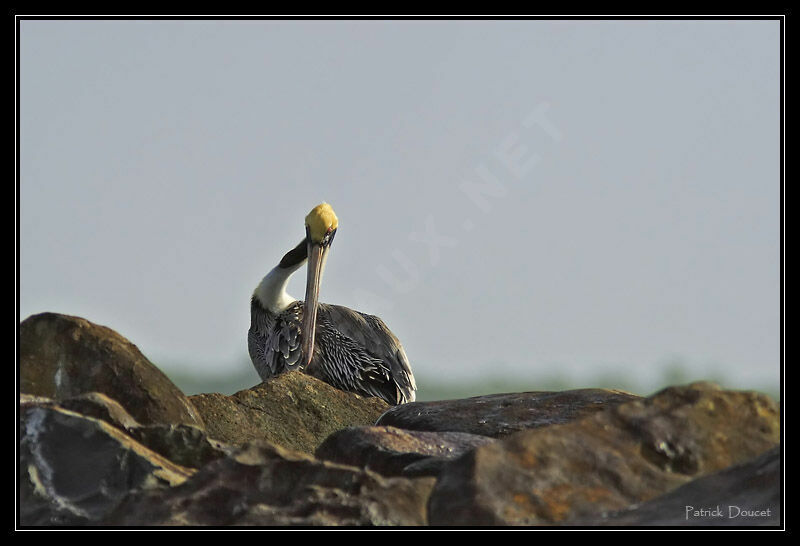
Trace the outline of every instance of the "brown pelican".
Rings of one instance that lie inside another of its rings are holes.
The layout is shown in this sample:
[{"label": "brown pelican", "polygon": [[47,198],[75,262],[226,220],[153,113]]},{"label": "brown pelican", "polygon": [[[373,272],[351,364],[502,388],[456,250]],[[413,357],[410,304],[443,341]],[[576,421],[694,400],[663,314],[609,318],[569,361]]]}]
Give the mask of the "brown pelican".
[{"label": "brown pelican", "polygon": [[[291,369],[299,369],[342,390],[379,397],[393,405],[414,401],[416,388],[415,380],[402,345],[380,318],[341,306],[318,303],[318,296],[327,256],[338,227],[338,219],[329,204],[323,203],[313,209],[305,218],[306,237],[296,247],[285,254],[279,264],[266,275],[254,291],[251,301],[251,324],[248,334],[249,353],[262,381]],[[286,289],[290,276],[308,260],[305,302],[298,301],[287,294]]]}]

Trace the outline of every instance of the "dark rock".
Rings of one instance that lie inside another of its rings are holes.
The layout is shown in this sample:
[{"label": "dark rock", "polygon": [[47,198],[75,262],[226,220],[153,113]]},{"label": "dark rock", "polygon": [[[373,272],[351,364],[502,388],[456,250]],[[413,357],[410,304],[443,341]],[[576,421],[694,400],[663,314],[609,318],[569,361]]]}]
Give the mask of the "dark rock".
[{"label": "dark rock", "polygon": [[377,474],[352,467],[316,460],[310,456],[278,447],[261,444],[249,446],[234,456],[211,462],[180,486],[167,490],[153,490],[137,492],[128,497],[105,522],[111,525],[258,525],[262,526],[289,525],[390,525],[417,526],[426,524],[426,502],[434,481],[430,477],[411,480],[401,478],[385,478]]},{"label": "dark rock", "polygon": [[24,393],[61,400],[92,392],[103,393],[120,404],[135,420],[144,425],[160,423],[202,426],[202,420],[184,394],[128,340],[109,328],[94,324],[82,318],[52,313],[42,313],[28,318],[19,325],[20,390]]},{"label": "dark rock", "polygon": [[646,399],[619,391],[599,389],[505,394],[390,407],[382,400],[344,392],[305,374],[293,371],[231,396],[213,393],[186,397],[126,339],[111,330],[76,317],[47,313],[30,317],[19,325],[20,373],[18,471],[19,524],[23,526],[68,525],[426,525],[592,525],[779,525],[781,516],[780,496],[779,411],[774,401],[758,393],[725,391],[707,383],[668,388]]},{"label": "dark rock", "polygon": [[518,431],[569,422],[608,408],[640,397],[623,391],[603,389],[579,389],[559,392],[529,392],[487,395],[463,399],[427,402],[416,402],[392,407],[379,418],[375,425],[396,427],[409,430],[428,431],[454,431],[493,437],[503,437]]},{"label": "dark rock", "polygon": [[371,425],[379,415],[389,407],[383,400],[342,391],[306,374],[299,372],[287,372],[252,388],[238,392],[231,396],[214,393],[191,396],[190,400],[205,420],[207,436],[225,443],[238,446],[255,441],[264,441],[309,454],[330,434],[347,426]]},{"label": "dark rock", "polygon": [[410,464],[405,467],[402,472],[402,476],[410,478],[426,476],[437,477],[445,466],[451,459],[439,457],[429,457]]},{"label": "dark rock", "polygon": [[443,466],[429,503],[429,518],[432,525],[521,525],[562,523],[622,509],[655,498],[693,479],[744,461],[761,454],[779,443],[779,413],[775,402],[765,395],[751,392],[723,391],[711,384],[693,384],[688,386],[668,388],[646,399],[632,401],[571,423],[524,431],[480,447]]},{"label": "dark rock", "polygon": [[189,425],[168,425],[160,424],[132,428],[128,432],[132,438],[173,462],[182,466],[193,468],[199,468],[211,461],[226,456],[232,451],[231,447],[212,439],[208,438],[203,430]]},{"label": "dark rock", "polygon": [[57,407],[26,405],[20,410],[20,438],[18,472],[20,523],[26,526],[91,524],[100,521],[134,488],[155,488],[179,484],[192,474],[191,470],[178,466],[136,442],[116,428],[101,420],[83,416]]},{"label": "dark rock", "polygon": [[780,464],[780,447],[775,447],[757,458],[710,475],[698,478],[670,492],[630,509],[581,520],[573,520],[571,524],[593,526],[602,525],[625,526],[780,526],[781,506],[780,485],[781,481]]},{"label": "dark rock", "polygon": [[[488,437],[458,432],[408,431],[392,427],[352,427],[341,430],[330,435],[317,449],[315,453],[317,458],[348,465],[362,467],[379,473],[386,476],[400,476],[408,466],[426,459],[450,460],[470,449],[494,441]],[[425,465],[417,465],[411,470],[415,476],[428,475],[435,475],[439,466],[429,463]]]},{"label": "dark rock", "polygon": [[20,394],[20,404],[24,406],[57,407],[90,417],[100,419],[123,431],[139,426],[138,422],[116,401],[101,393],[89,392],[75,397],[57,401],[46,397]]},{"label": "dark rock", "polygon": [[196,468],[212,460],[224,456],[230,451],[229,447],[217,441],[207,438],[202,429],[189,425],[158,424],[152,425],[140,425],[116,402],[101,393],[87,393],[76,397],[58,401],[44,397],[20,394],[20,404],[22,408],[40,407],[53,408],[74,412],[86,417],[96,418],[112,425],[138,442],[173,462],[182,466]]}]

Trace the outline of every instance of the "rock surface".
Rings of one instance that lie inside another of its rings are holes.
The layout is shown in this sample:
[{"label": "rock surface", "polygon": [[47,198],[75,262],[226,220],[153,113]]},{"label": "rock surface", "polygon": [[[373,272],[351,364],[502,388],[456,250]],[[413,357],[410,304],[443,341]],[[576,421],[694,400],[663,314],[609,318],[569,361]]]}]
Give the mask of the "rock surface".
[{"label": "rock surface", "polygon": [[444,466],[430,499],[429,518],[432,525],[523,525],[565,523],[569,520],[622,509],[657,497],[693,479],[744,461],[761,454],[779,443],[779,417],[777,405],[765,395],[749,392],[723,391],[711,384],[693,384],[688,386],[668,388],[648,398],[620,405],[575,422],[520,432],[509,437],[477,448]]},{"label": "rock surface", "polygon": [[[346,393],[300,372],[291,372],[230,396],[213,393],[186,397],[122,335],[80,318],[47,313],[30,317],[20,324],[19,456],[18,460],[19,524],[24,526],[81,525],[302,525],[486,526],[491,525],[777,525],[781,517],[780,417],[777,405],[769,397],[751,392],[724,391],[709,383],[670,387],[648,398],[606,389],[502,394],[391,407],[381,400]],[[698,510],[686,520],[686,505]],[[739,518],[730,518],[730,506],[738,510]]]},{"label": "rock surface", "polygon": [[632,526],[636,525],[659,526],[779,526],[781,517],[780,478],[780,449],[776,447],[748,462],[733,466],[721,471],[692,481],[666,494],[630,509],[572,522],[577,525]]},{"label": "rock surface", "polygon": [[57,401],[47,397],[21,394],[19,399],[22,406],[40,406],[57,407],[89,417],[93,417],[104,421],[124,431],[141,425],[116,401],[101,393],[93,392],[88,392],[72,398],[67,398]]},{"label": "rock surface", "polygon": [[135,488],[147,489],[180,484],[191,475],[192,471],[175,464],[136,442],[116,428],[103,421],[55,407],[29,405],[22,407],[20,415],[20,441],[18,470],[20,521],[23,525],[71,525],[93,523],[100,521]]},{"label": "rock surface", "polygon": [[158,424],[136,427],[128,430],[128,434],[136,441],[177,464],[191,468],[200,468],[209,462],[227,455],[233,451],[232,447],[207,437],[204,431],[191,425],[170,425]]},{"label": "rock surface", "polygon": [[44,313],[28,317],[19,326],[20,389],[23,393],[48,397],[58,400],[75,397],[88,392],[103,393],[121,405],[139,424],[187,424],[203,427],[202,420],[184,394],[129,341],[113,330],[90,322],[82,318],[52,313]]},{"label": "rock surface", "polygon": [[256,386],[230,396],[214,393],[191,396],[190,400],[205,420],[208,436],[224,443],[239,446],[255,441],[264,441],[309,454],[331,433],[349,426],[370,425],[389,407],[383,400],[376,398],[365,398],[355,394],[341,391],[308,375],[294,371],[278,376]]},{"label": "rock surface", "polygon": [[332,434],[317,448],[315,454],[317,458],[348,465],[361,467],[389,476],[411,475],[415,476],[428,475],[435,476],[443,463],[456,457],[476,447],[494,441],[489,437],[457,432],[408,431],[392,427],[349,427]]},{"label": "rock surface", "polygon": [[385,478],[365,470],[316,460],[307,455],[270,445],[252,445],[233,456],[210,463],[184,484],[169,490],[143,491],[128,497],[106,521],[112,525],[137,525],[144,521],[152,525],[249,525],[270,526],[300,525],[304,526],[327,525],[368,526],[387,525],[418,526],[426,524],[426,502],[434,480],[430,478],[415,479]]},{"label": "rock surface", "polygon": [[180,465],[196,469],[209,461],[224,456],[232,450],[229,446],[208,438],[203,430],[192,425],[172,424],[139,425],[117,402],[100,393],[92,392],[58,401],[45,397],[20,394],[20,407],[27,409],[36,407],[49,408],[76,413],[84,417],[90,417],[101,420],[113,426],[134,440],[153,451]]},{"label": "rock surface", "polygon": [[393,407],[384,413],[375,424],[419,431],[460,432],[493,437],[503,437],[522,430],[561,424],[582,418],[612,406],[640,398],[624,391],[604,389],[578,389],[558,392],[526,392],[488,395],[454,400],[410,403]]}]

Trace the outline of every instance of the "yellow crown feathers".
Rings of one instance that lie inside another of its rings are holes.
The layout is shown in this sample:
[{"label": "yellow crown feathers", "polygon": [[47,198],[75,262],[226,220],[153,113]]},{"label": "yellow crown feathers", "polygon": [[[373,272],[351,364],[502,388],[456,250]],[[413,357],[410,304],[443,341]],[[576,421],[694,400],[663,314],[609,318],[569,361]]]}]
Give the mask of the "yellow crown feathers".
[{"label": "yellow crown feathers", "polygon": [[305,218],[305,223],[308,228],[311,239],[315,242],[321,242],[327,233],[338,228],[338,219],[331,206],[326,203],[322,203],[313,209]]}]

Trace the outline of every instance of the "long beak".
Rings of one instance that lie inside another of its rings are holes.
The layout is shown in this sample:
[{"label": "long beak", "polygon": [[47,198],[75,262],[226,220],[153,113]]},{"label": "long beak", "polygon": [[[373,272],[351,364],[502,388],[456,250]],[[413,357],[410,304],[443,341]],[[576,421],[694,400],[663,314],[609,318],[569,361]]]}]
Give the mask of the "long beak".
[{"label": "long beak", "polygon": [[302,350],[306,366],[312,361],[315,337],[315,331],[319,292],[323,273],[329,247],[308,241],[307,283],[304,306],[302,332],[303,339]]}]

